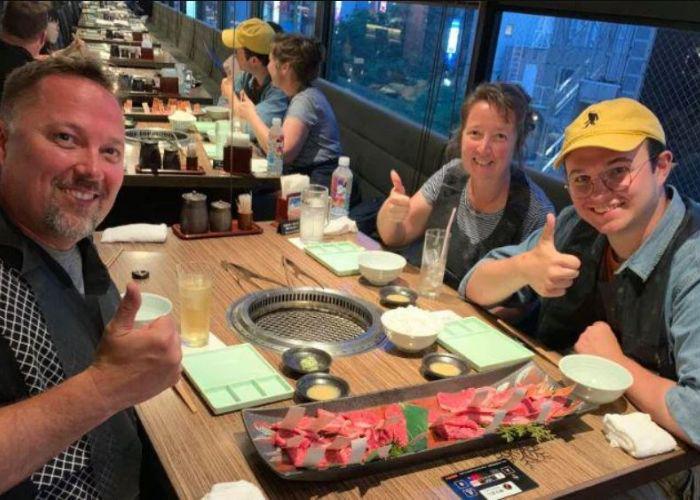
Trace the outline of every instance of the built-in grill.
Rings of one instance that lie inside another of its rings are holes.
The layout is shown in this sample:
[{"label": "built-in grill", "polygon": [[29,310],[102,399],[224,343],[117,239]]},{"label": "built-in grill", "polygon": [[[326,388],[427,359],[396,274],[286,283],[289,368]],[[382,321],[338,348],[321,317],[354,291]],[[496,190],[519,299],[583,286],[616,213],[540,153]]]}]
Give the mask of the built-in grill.
[{"label": "built-in grill", "polygon": [[311,346],[323,349],[333,355],[349,355],[371,350],[385,339],[380,320],[382,310],[370,303],[344,294],[333,289],[310,288],[281,288],[265,290],[247,295],[229,307],[227,314],[229,325],[237,332],[251,342],[279,351],[298,346]]}]

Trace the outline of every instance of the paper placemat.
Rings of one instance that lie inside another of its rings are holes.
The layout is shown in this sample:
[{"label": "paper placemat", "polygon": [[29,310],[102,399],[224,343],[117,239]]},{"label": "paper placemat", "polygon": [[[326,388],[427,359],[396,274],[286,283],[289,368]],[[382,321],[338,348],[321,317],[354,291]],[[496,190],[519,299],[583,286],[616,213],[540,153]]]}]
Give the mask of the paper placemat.
[{"label": "paper placemat", "polygon": [[446,324],[438,337],[438,342],[445,348],[464,357],[472,367],[478,371],[486,371],[512,365],[532,358],[534,353],[519,343],[485,322],[475,317],[467,317],[457,321],[452,321]]},{"label": "paper placemat", "polygon": [[182,365],[187,376],[215,414],[219,414],[290,398],[294,390],[280,373],[268,363],[262,355],[250,344],[239,344],[216,349],[191,352],[183,356]]}]

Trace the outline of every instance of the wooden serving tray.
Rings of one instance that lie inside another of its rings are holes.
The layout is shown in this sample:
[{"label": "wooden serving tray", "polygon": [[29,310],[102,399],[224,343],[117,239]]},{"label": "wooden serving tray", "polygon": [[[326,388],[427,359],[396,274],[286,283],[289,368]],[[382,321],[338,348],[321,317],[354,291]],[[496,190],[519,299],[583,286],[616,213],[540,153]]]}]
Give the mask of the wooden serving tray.
[{"label": "wooden serving tray", "polygon": [[179,223],[173,224],[172,229],[173,233],[179,238],[185,240],[189,240],[209,238],[240,236],[260,234],[263,232],[262,228],[253,222],[251,230],[242,230],[238,228],[238,220],[233,218],[231,229],[230,231],[218,232],[214,232],[210,231],[205,233],[191,234],[183,234]]},{"label": "wooden serving tray", "polygon": [[203,175],[207,172],[201,167],[196,170],[188,170],[158,169],[155,175],[151,169],[146,169],[136,166],[135,171],[139,174],[148,174],[157,176],[162,175],[183,175],[187,176],[198,175]]}]

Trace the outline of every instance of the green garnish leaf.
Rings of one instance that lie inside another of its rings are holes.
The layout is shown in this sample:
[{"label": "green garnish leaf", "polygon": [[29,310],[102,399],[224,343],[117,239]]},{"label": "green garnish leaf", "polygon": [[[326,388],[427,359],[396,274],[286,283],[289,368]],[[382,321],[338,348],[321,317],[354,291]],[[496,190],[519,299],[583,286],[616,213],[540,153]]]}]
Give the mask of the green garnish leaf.
[{"label": "green garnish leaf", "polygon": [[405,453],[411,453],[426,450],[427,448],[428,414],[428,410],[419,406],[411,404],[401,404],[406,421],[408,440],[409,445],[405,447]]},{"label": "green garnish leaf", "polygon": [[519,424],[501,425],[498,429],[498,434],[508,443],[528,437],[532,437],[539,443],[555,439],[556,435],[548,428],[542,424],[534,423],[528,424]]}]

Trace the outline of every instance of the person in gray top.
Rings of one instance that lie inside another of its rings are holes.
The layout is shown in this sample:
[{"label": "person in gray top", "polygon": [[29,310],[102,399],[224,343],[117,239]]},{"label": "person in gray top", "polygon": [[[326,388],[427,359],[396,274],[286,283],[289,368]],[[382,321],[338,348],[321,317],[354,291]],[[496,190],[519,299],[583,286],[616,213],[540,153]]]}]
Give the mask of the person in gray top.
[{"label": "person in gray top", "polygon": [[[318,75],[319,67],[323,57],[322,47],[318,41],[295,34],[277,34],[273,40],[268,68],[273,83],[291,99],[282,126],[284,138],[284,173],[304,173],[311,176],[311,182],[328,186],[333,169],[337,166],[337,160],[341,153],[339,130],[335,115],[330,104],[321,91],[311,84]],[[262,148],[267,152],[269,129],[257,112],[252,102],[244,98],[239,108],[239,116],[247,121],[254,132]]]},{"label": "person in gray top", "polygon": [[141,298],[137,285],[129,284],[122,300],[91,240],[92,233],[112,207],[124,176],[124,132],[121,108],[112,91],[113,83],[96,61],[58,56],[24,65],[8,77],[0,107],[0,430],[0,495],[16,498],[137,498],[141,449],[132,407],[175,384],[180,375],[181,350],[178,332],[170,317],[163,317],[143,327],[133,328]]},{"label": "person in gray top", "polygon": [[387,246],[398,247],[413,244],[403,251],[414,265],[420,265],[423,234],[427,228],[446,227],[452,211],[456,208],[456,220],[452,227],[448,252],[445,279],[446,283],[455,289],[466,272],[492,248],[522,241],[529,233],[543,225],[548,212],[554,212],[554,208],[542,190],[523,173],[518,161],[527,135],[532,127],[528,96],[519,86],[505,83],[485,83],[478,86],[466,99],[461,110],[460,146],[461,158],[449,162],[428,179],[419,192],[409,198],[406,194],[400,176],[395,171],[391,172],[393,189],[378,213],[378,232]]}]

